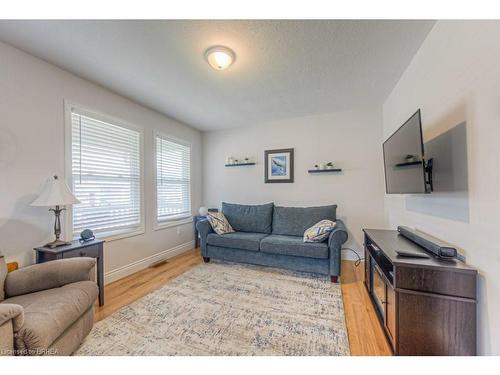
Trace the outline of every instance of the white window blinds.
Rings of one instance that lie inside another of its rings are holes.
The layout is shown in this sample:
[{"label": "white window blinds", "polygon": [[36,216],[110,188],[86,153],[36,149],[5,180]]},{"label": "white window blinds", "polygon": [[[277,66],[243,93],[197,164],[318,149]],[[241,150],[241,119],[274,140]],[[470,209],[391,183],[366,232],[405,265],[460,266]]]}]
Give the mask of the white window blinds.
[{"label": "white window blinds", "polygon": [[82,203],[73,206],[73,232],[76,234],[87,227],[97,233],[119,231],[134,231],[141,227],[142,223],[141,206],[141,135],[139,131],[101,121],[73,111],[71,115],[72,129],[72,172],[73,192]]},{"label": "white window blinds", "polygon": [[157,196],[157,221],[162,222],[184,218],[191,216],[191,194],[190,171],[190,146],[168,138],[156,135],[156,174]]}]

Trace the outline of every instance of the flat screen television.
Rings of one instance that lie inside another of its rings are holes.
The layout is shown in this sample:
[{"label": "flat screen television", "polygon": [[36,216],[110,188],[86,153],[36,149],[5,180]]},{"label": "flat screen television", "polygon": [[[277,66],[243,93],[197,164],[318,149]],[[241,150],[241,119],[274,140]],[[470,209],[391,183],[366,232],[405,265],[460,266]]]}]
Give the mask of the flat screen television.
[{"label": "flat screen television", "polygon": [[425,193],[429,192],[426,182],[426,168],[424,156],[424,150],[421,121],[420,108],[397,130],[383,143],[384,161],[386,189],[386,194],[410,194]]}]

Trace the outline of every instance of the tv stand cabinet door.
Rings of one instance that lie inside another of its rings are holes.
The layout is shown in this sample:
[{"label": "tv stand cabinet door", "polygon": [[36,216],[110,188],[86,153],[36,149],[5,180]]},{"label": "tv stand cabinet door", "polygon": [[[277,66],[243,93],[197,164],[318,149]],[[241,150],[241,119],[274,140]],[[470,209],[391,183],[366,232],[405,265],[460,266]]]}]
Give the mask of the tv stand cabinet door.
[{"label": "tv stand cabinet door", "polygon": [[371,292],[371,257],[369,253],[365,247],[365,256],[364,265],[365,269],[364,278],[364,282],[369,292]]},{"label": "tv stand cabinet door", "polygon": [[396,348],[396,327],[397,323],[396,322],[397,317],[396,310],[397,312],[396,301],[396,293],[394,289],[390,284],[386,284],[386,302],[385,307],[386,311],[386,327],[390,337],[392,340],[393,348]]},{"label": "tv stand cabinet door", "polygon": [[397,346],[399,355],[476,355],[476,300],[405,290],[397,290],[398,310],[398,339]]}]

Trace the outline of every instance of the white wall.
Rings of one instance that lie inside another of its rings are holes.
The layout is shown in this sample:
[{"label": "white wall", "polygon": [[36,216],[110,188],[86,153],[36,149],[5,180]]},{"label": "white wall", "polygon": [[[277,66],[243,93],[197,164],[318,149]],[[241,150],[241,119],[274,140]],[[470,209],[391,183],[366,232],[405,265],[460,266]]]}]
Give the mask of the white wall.
[{"label": "white wall", "polygon": [[[386,137],[418,108],[422,108],[424,139],[429,140],[465,121],[467,134],[468,174],[468,199],[469,215],[468,220],[454,220],[437,214],[416,212],[408,205],[412,196],[386,196],[385,203],[387,219],[390,226],[407,225],[417,228],[454,244],[463,250],[470,265],[478,268],[480,275],[478,286],[478,352],[482,354],[500,354],[500,203],[499,195],[500,177],[500,154],[499,150],[500,126],[500,21],[478,21],[470,22],[438,22],[429,35],[383,106],[383,124]],[[432,195],[418,198],[423,208],[449,203],[448,199],[453,197],[445,195],[436,197]]]},{"label": "white wall", "polygon": [[[207,132],[203,134],[203,159],[204,163],[203,202],[210,207],[219,207],[222,201],[238,203],[255,204],[273,202],[278,205],[299,206],[338,204],[338,216],[345,221],[350,233],[350,241],[347,245],[360,250],[362,242],[362,227],[383,227],[383,184],[381,113],[379,109],[365,108],[354,111],[334,113],[308,117],[296,118],[239,129]],[[295,148],[295,183],[264,183],[264,151],[282,148]],[[332,161],[344,171],[339,174],[308,174],[308,169],[312,169],[315,163]],[[224,167],[226,156],[241,158],[248,156],[258,165],[247,167]]]},{"label": "white wall", "polygon": [[[64,152],[64,99],[130,123],[144,127],[145,155],[145,199],[146,231],[143,235],[105,243],[105,270],[110,280],[132,271],[159,257],[166,257],[161,252],[171,249],[184,250],[191,248],[193,237],[193,223],[157,231],[153,231],[155,188],[153,182],[153,129],[192,142],[192,198],[193,210],[201,203],[201,136],[198,131],[118,95],[5,44],[0,43],[0,251],[6,255],[7,261],[19,260],[23,266],[34,261],[32,247],[43,244],[52,238],[53,214],[49,214],[46,209],[29,205],[39,191],[48,177],[54,174],[64,176],[65,167]],[[112,272],[134,263],[133,268]]]}]

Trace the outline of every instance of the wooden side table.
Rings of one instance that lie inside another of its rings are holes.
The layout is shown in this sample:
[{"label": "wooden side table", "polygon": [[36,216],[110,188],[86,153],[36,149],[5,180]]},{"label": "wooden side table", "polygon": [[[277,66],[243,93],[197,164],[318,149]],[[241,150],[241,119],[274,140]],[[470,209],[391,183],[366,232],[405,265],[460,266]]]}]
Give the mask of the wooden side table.
[{"label": "wooden side table", "polygon": [[37,264],[59,259],[63,259],[77,257],[92,257],[97,259],[97,282],[99,289],[99,306],[104,306],[104,283],[103,260],[103,247],[104,241],[96,239],[86,242],[81,242],[77,240],[72,241],[70,245],[57,247],[52,249],[47,247],[38,247],[33,249],[36,251],[36,262]]}]

